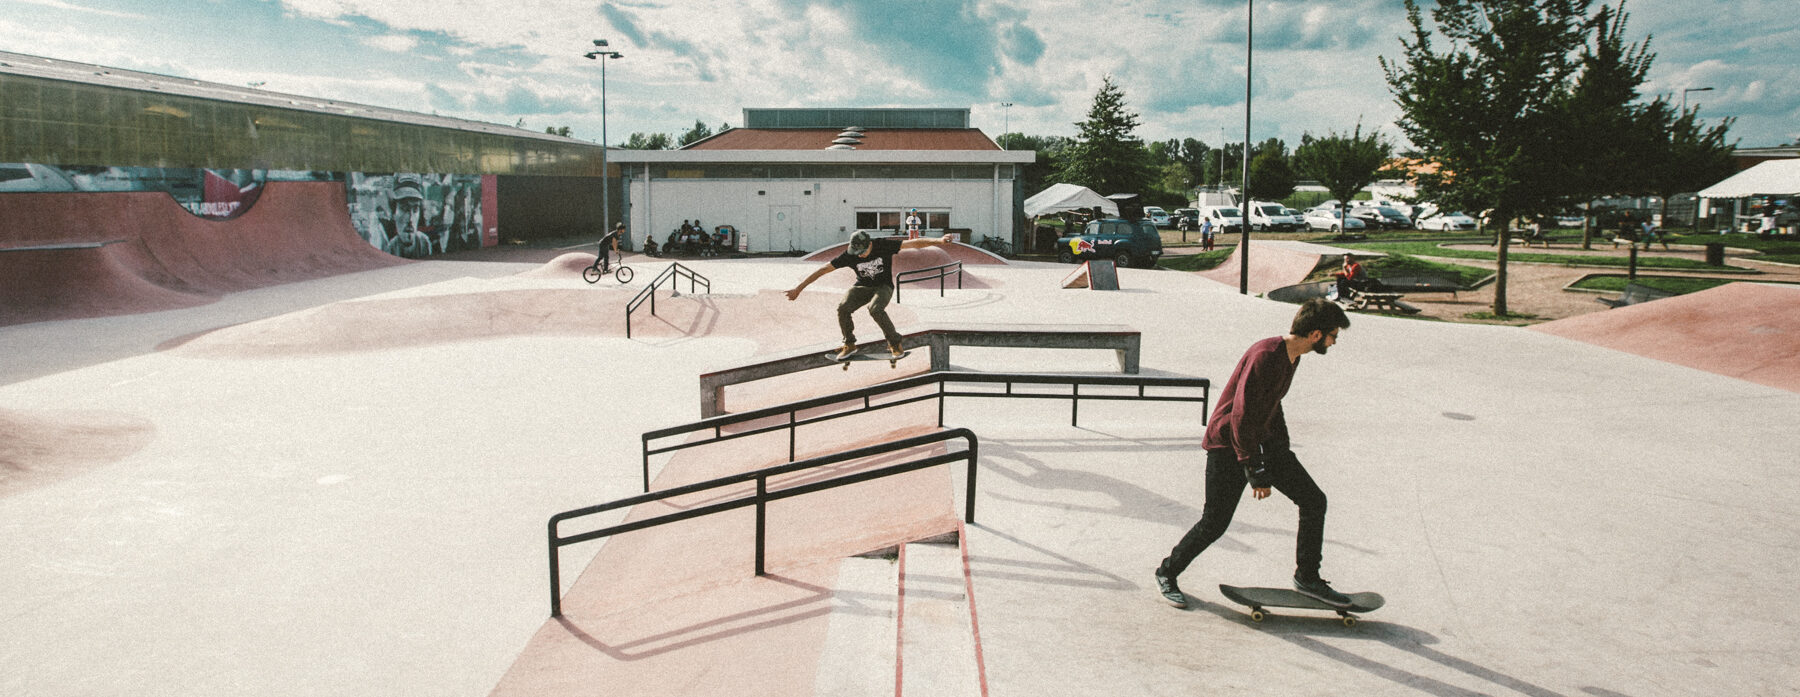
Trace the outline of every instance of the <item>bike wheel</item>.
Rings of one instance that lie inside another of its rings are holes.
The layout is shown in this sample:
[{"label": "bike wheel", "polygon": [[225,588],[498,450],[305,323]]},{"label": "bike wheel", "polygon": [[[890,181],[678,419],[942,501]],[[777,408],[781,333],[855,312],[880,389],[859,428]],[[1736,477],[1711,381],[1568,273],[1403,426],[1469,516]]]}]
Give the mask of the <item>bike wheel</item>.
[{"label": "bike wheel", "polygon": [[620,266],[614,273],[616,280],[622,284],[629,283],[632,279],[634,275],[633,270],[625,266]]},{"label": "bike wheel", "polygon": [[583,279],[590,284],[596,283],[600,280],[602,273],[600,269],[596,264],[585,268],[582,273]]}]

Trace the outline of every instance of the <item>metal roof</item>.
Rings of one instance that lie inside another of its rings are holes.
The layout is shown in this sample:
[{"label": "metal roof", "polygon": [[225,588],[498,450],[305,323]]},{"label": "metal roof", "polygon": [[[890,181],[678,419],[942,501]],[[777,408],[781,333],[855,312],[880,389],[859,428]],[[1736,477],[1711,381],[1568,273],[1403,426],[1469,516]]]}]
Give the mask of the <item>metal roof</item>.
[{"label": "metal roof", "polygon": [[[978,129],[889,129],[869,128],[863,130],[860,142],[851,146],[858,150],[909,150],[999,151],[998,145]],[[685,150],[819,150],[833,145],[843,131],[842,127],[809,129],[773,129],[735,128],[686,146]]]},{"label": "metal roof", "polygon": [[265,106],[415,125],[572,144],[597,146],[591,142],[514,127],[469,120],[258,89],[61,60],[31,55],[0,51],[0,74],[82,83],[97,86],[173,95],[241,104]]}]

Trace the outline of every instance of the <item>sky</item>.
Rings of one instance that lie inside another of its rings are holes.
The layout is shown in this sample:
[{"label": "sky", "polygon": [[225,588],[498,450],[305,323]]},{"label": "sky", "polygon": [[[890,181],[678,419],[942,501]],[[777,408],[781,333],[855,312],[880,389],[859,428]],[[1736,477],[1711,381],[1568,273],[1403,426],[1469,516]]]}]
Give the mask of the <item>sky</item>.
[{"label": "sky", "polygon": [[[1073,137],[1106,76],[1122,88],[1145,141],[1194,138],[1211,145],[1244,139],[1246,0],[715,0],[434,0],[0,0],[0,50],[528,128],[569,127],[577,139],[618,144],[635,132],[678,135],[696,124],[743,126],[742,108],[947,107],[971,109],[972,125],[995,137],[1005,132]],[[1264,1],[1255,3],[1250,138],[1278,137],[1294,147],[1302,135],[1374,130],[1405,146],[1379,58],[1398,59],[1409,25],[1399,0]],[[1706,119],[1737,118],[1730,135],[1744,148],[1800,142],[1800,15],[1789,0],[1634,0],[1627,3],[1629,39],[1648,39],[1656,58],[1643,92],[1686,98]],[[601,62],[585,58],[596,38],[624,56],[606,64],[603,128]]]}]

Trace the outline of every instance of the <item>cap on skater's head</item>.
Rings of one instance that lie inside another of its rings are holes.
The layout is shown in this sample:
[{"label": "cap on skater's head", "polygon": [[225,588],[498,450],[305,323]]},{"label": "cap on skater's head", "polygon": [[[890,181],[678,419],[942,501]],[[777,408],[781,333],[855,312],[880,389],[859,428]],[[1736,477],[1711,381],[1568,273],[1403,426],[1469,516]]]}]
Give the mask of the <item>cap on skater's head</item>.
[{"label": "cap on skater's head", "polygon": [[859,230],[853,234],[850,239],[848,247],[851,254],[856,255],[861,255],[868,251],[871,245],[871,241],[869,235],[865,232]]}]

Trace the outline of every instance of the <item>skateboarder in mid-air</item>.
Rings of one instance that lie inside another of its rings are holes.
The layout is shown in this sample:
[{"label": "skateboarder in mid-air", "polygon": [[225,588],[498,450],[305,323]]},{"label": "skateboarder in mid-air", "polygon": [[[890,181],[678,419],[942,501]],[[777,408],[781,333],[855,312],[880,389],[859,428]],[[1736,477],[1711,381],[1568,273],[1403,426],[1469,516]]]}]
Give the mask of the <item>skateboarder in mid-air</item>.
[{"label": "skateboarder in mid-air", "polygon": [[886,306],[894,295],[893,258],[900,250],[946,244],[948,237],[907,239],[887,238],[872,240],[866,232],[858,231],[851,238],[847,250],[815,271],[794,288],[785,293],[791,302],[810,284],[838,268],[853,268],[858,278],[846,294],[836,310],[844,344],[834,356],[839,360],[847,359],[857,351],[852,313],[864,305],[869,305],[869,313],[883,333],[893,357],[897,358],[904,353],[900,336],[886,313]]},{"label": "skateboarder in mid-air", "polygon": [[1201,518],[1181,539],[1154,572],[1162,596],[1175,607],[1186,607],[1186,598],[1175,581],[1194,559],[1225,533],[1247,484],[1257,501],[1268,497],[1272,487],[1291,499],[1299,509],[1294,586],[1297,591],[1337,607],[1348,607],[1352,601],[1319,577],[1327,498],[1292,452],[1281,401],[1288,390],[1301,357],[1310,352],[1324,355],[1351,323],[1340,306],[1325,299],[1313,299],[1300,307],[1287,334],[1258,341],[1242,356],[1219,397],[1201,446],[1206,450],[1205,501]]}]

